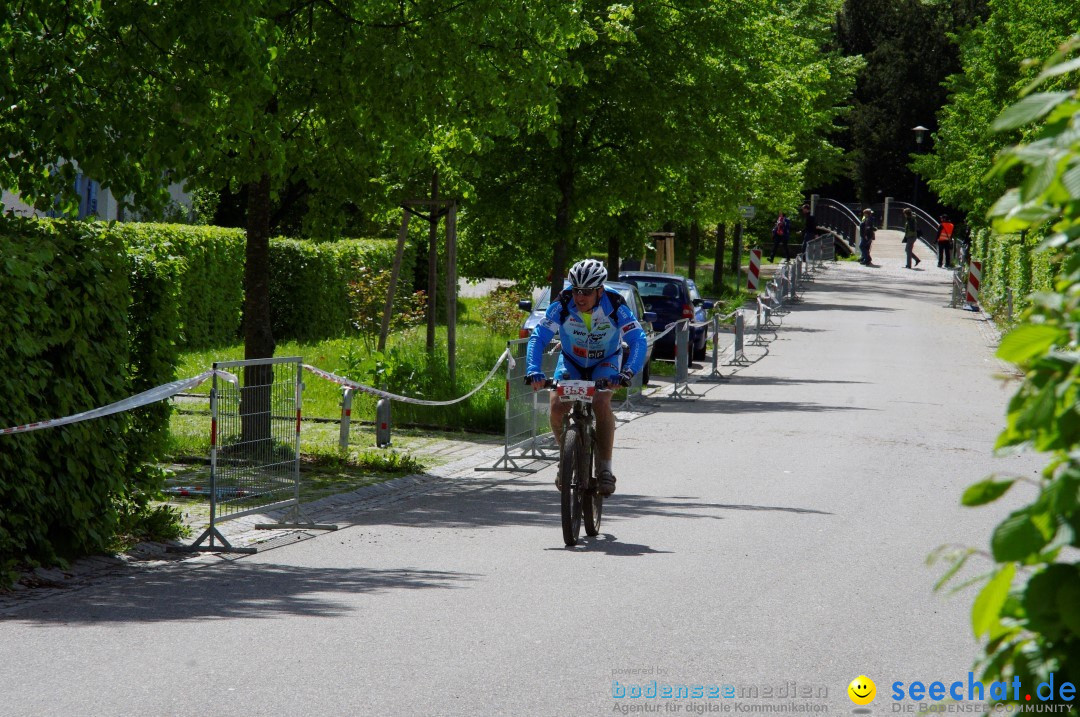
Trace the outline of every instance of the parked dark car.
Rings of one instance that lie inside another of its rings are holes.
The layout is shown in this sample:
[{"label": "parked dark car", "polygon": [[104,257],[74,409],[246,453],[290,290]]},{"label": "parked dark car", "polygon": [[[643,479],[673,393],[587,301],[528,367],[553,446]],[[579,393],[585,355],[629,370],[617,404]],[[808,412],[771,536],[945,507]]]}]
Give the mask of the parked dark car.
[{"label": "parked dark car", "polygon": [[[620,294],[642,326],[650,340],[654,332],[653,325],[657,316],[646,309],[636,287],[632,284],[620,282],[605,282],[605,288]],[[550,302],[549,295],[550,287],[542,287],[534,291],[534,300],[520,300],[518,304],[522,310],[531,312],[519,331],[519,338],[528,338],[547,310]],[[654,347],[650,345],[646,353],[645,363],[642,374],[642,382],[644,386],[649,383],[650,373],[649,367]]]},{"label": "parked dark car", "polygon": [[[687,318],[694,322],[704,322],[714,302],[702,298],[694,282],[680,275],[652,272],[621,272],[620,280],[636,286],[647,311],[654,313],[657,317],[653,325],[655,332],[661,332],[674,322]],[[692,360],[704,360],[706,356],[707,340],[707,325],[691,329],[690,342],[692,349]],[[656,345],[657,355],[669,357],[674,356],[675,334],[674,330],[658,340]]]}]

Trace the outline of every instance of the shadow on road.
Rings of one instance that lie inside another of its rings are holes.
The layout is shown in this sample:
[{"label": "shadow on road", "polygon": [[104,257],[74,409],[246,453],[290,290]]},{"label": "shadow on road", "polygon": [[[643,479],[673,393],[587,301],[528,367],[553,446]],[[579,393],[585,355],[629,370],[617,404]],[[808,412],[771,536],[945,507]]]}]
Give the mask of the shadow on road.
[{"label": "shadow on road", "polygon": [[568,550],[585,553],[601,553],[606,555],[635,557],[653,554],[669,554],[674,551],[657,550],[645,545],[621,542],[613,535],[609,533],[603,533],[594,537],[583,536],[578,545],[573,547],[551,548],[558,550]]},{"label": "shadow on road", "polygon": [[[857,406],[845,406],[793,401],[718,400],[701,401],[690,397],[680,400],[661,398],[650,400],[649,407],[651,413],[722,414],[769,413],[793,413],[847,411],[871,411],[879,410]],[[715,387],[702,384],[690,384],[690,388],[700,397],[710,388]],[[742,377],[736,377],[733,381],[740,381]]]},{"label": "shadow on road", "polygon": [[807,311],[830,311],[853,312],[888,312],[897,311],[894,308],[881,306],[826,303],[801,303],[794,308],[794,312],[799,313]]},{"label": "shadow on road", "polygon": [[237,618],[260,619],[289,615],[315,617],[336,617],[356,611],[332,599],[334,594],[350,595],[396,590],[464,587],[479,576],[454,572],[400,569],[324,568],[255,563],[242,560],[192,569],[187,567],[153,572],[136,581],[120,580],[63,601],[47,603],[14,618],[37,623],[62,625],[96,623],[153,622]]},{"label": "shadow on road", "polygon": [[[466,528],[516,526],[543,526],[557,533],[561,519],[559,496],[554,484],[554,471],[549,478],[528,480],[514,479],[495,482],[478,477],[453,479],[459,489],[450,493],[433,492],[411,503],[358,514],[354,525],[390,525],[431,528]],[[704,502],[695,497],[681,496],[674,497],[641,495],[631,492],[619,492],[604,503],[604,524],[640,517],[660,517],[674,519],[722,520],[724,511],[736,510],[771,511],[804,515],[829,515],[823,511],[797,507],[739,505]],[[619,491],[631,491],[638,479],[624,478],[619,481]],[[475,489],[461,491],[460,484],[464,481],[475,484]],[[532,490],[519,490],[530,487],[540,488]]]},{"label": "shadow on road", "polygon": [[745,374],[734,374],[731,378],[732,384],[745,385],[779,386],[784,385],[819,384],[864,384],[868,382],[860,381],[832,380],[823,379],[788,377],[760,376]]}]

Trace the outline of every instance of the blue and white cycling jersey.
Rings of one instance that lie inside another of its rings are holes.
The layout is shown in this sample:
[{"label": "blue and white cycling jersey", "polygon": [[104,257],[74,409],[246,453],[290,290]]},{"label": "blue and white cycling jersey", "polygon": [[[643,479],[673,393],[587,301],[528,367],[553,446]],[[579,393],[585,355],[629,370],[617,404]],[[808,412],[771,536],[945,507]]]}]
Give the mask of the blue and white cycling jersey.
[{"label": "blue and white cycling jersey", "polygon": [[564,291],[548,308],[544,318],[534,329],[527,347],[527,375],[540,374],[543,350],[555,335],[559,333],[562,349],[561,366],[566,361],[580,369],[590,369],[619,354],[623,340],[630,346],[626,366],[638,374],[643,369],[647,346],[647,337],[639,322],[619,295],[606,290],[591,313],[591,326],[587,325],[568,291]]}]

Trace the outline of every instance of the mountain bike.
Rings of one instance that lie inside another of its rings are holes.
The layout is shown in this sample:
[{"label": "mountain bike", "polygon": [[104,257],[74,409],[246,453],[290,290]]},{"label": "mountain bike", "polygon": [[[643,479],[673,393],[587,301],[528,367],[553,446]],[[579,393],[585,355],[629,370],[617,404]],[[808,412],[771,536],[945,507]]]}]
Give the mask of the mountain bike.
[{"label": "mountain bike", "polygon": [[576,546],[583,521],[587,536],[598,536],[602,517],[603,497],[599,491],[599,484],[594,469],[594,458],[596,449],[595,418],[592,407],[592,401],[596,391],[608,389],[605,381],[564,380],[560,381],[547,380],[544,387],[554,389],[560,401],[573,403],[573,408],[564,421],[559,466],[561,481],[561,509],[563,538],[566,546]]}]

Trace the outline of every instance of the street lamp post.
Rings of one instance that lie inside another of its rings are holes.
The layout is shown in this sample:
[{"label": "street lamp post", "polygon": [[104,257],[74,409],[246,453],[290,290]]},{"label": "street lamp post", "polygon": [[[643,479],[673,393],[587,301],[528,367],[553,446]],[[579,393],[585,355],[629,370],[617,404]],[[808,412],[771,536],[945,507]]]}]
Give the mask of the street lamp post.
[{"label": "street lamp post", "polygon": [[[929,131],[928,128],[919,125],[911,129],[915,132],[916,148],[916,154],[920,154],[925,133]],[[918,175],[915,173],[914,178],[913,199],[912,204],[917,207],[918,197]]]}]

